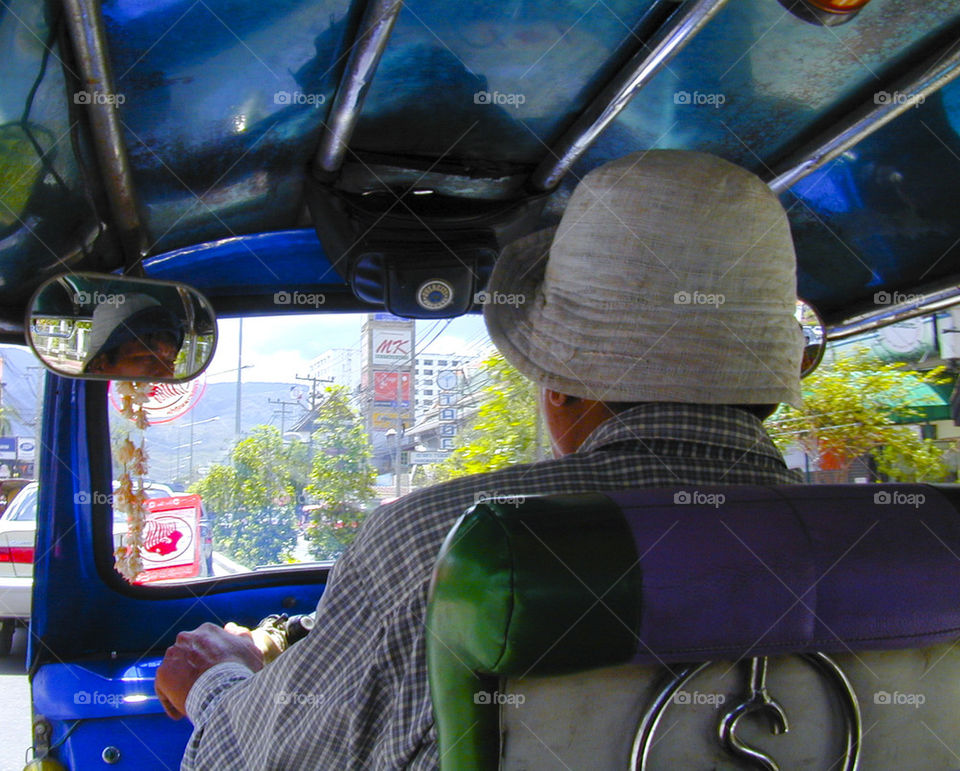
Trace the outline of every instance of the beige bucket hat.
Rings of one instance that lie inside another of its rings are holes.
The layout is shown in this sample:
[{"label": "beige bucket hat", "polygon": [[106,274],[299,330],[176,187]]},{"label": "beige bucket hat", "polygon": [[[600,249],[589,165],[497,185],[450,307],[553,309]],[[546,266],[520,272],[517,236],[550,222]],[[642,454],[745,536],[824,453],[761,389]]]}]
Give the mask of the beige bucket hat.
[{"label": "beige bucket hat", "polygon": [[796,285],[795,254],[786,213],[768,186],[752,173],[715,156],[690,151],[655,150],[619,158],[590,172],[575,189],[558,227],[528,235],[505,248],[490,278],[484,313],[489,335],[508,361],[539,385],[574,396],[609,402],[653,401],[725,404],[800,404],[799,376],[803,338],[795,317]]}]

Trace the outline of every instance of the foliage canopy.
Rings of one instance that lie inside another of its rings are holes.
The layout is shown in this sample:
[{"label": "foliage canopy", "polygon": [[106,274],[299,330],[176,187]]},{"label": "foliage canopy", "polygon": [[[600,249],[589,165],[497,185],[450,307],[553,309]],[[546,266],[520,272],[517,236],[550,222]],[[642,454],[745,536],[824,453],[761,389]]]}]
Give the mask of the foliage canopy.
[{"label": "foliage canopy", "polygon": [[288,559],[296,547],[297,537],[295,509],[308,477],[308,448],[301,442],[285,443],[277,427],[261,425],[253,428],[249,436],[236,444],[231,455],[232,465],[216,464],[211,467],[205,477],[191,486],[189,491],[202,495],[206,511],[213,517],[213,537],[217,549],[237,561],[248,566],[274,563]]},{"label": "foliage canopy", "polygon": [[478,397],[479,406],[461,431],[456,447],[448,458],[434,468],[429,481],[436,482],[471,474],[492,471],[509,466],[536,461],[549,456],[547,441],[540,434],[545,435],[546,431],[538,431],[538,390],[536,385],[522,375],[506,361],[501,353],[495,353],[484,361],[478,377],[486,381]]},{"label": "foliage canopy", "polygon": [[851,355],[839,356],[830,364],[825,363],[803,382],[804,405],[800,410],[784,405],[767,421],[767,428],[781,452],[798,442],[809,455],[820,459],[821,466],[847,470],[857,457],[872,456],[878,471],[893,481],[935,481],[945,477],[947,469],[941,458],[942,452],[931,440],[920,438],[915,426],[905,425],[908,420],[921,418],[916,402],[918,386],[946,382],[942,367],[925,373],[913,370],[900,363],[882,362],[863,348]]},{"label": "foliage canopy", "polygon": [[314,559],[332,559],[338,556],[353,539],[375,496],[374,485],[376,474],[371,461],[371,449],[360,418],[350,405],[346,387],[336,386],[327,389],[316,413],[312,441],[314,452],[306,491],[313,502],[306,534]]}]

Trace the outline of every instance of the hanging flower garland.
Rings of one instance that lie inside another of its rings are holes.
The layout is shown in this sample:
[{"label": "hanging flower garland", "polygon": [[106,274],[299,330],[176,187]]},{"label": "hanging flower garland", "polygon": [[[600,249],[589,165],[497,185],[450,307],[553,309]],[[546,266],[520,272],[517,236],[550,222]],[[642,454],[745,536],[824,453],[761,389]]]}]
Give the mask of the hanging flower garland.
[{"label": "hanging flower garland", "polygon": [[145,448],[145,438],[143,434],[149,423],[144,407],[153,389],[153,384],[141,382],[115,382],[114,385],[122,400],[120,412],[123,416],[132,422],[141,433],[139,445],[135,444],[129,434],[122,440],[117,459],[122,467],[118,488],[114,495],[114,508],[126,515],[128,528],[122,544],[115,552],[115,567],[128,581],[133,582],[143,569],[141,553],[144,544],[143,537],[146,512],[145,505],[144,479],[147,473],[148,457]]}]

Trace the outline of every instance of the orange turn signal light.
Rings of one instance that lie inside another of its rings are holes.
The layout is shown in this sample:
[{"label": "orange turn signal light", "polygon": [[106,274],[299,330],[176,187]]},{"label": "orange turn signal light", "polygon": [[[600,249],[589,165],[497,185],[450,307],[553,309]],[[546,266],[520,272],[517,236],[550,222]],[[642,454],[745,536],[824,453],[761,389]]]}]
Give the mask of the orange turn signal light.
[{"label": "orange turn signal light", "polygon": [[853,13],[858,11],[868,4],[871,0],[805,0],[809,5],[820,10],[830,13],[845,14]]}]

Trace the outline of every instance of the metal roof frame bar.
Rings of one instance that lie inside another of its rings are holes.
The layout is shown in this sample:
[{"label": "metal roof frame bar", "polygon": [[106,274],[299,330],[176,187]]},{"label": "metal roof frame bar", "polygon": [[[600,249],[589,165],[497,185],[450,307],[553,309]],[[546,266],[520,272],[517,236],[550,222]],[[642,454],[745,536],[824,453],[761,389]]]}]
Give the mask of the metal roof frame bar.
[{"label": "metal roof frame bar", "polygon": [[[926,97],[945,86],[960,75],[960,41],[953,39],[927,56],[921,65],[875,91],[872,101],[862,104],[834,127],[794,154],[766,179],[775,193],[782,194],[801,179],[825,165],[892,120],[923,101]],[[896,94],[898,99],[877,100],[880,93]]]},{"label": "metal roof frame bar", "polygon": [[573,165],[642,88],[694,38],[725,4],[728,0],[690,0],[677,9],[657,32],[649,43],[644,43],[624,67],[619,70],[553,146],[531,175],[530,185],[534,191],[546,191],[554,189]]},{"label": "metal roof frame bar", "polygon": [[82,90],[92,89],[93,95],[88,94],[85,105],[101,176],[127,269],[134,268],[148,252],[140,215],[140,209],[118,111],[115,87],[100,4],[97,0],[64,0],[66,22],[80,73]]},{"label": "metal roof frame bar", "polygon": [[340,169],[362,109],[364,99],[403,4],[402,0],[370,0],[365,9],[358,33],[353,43],[315,155],[315,166],[319,172],[334,173]]}]

